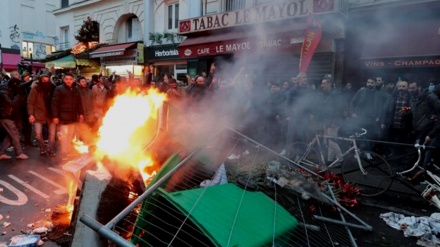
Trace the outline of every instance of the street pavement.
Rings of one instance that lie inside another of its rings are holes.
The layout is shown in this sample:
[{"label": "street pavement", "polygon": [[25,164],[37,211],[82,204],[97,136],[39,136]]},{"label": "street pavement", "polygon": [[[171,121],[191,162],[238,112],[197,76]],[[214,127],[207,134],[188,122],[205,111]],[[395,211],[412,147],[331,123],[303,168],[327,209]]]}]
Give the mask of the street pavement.
[{"label": "street pavement", "polygon": [[[0,222],[0,244],[9,242],[10,238],[26,230],[28,225],[41,220],[50,220],[51,212],[57,205],[64,205],[68,198],[61,166],[65,163],[58,158],[40,157],[38,147],[26,147],[25,152],[31,159],[20,161],[14,159],[7,161],[0,161],[0,214],[4,217]],[[390,227],[379,217],[381,213],[392,212],[400,213],[409,216],[429,216],[438,209],[430,205],[417,194],[409,194],[405,191],[401,191],[395,185],[396,190],[387,192],[382,196],[375,198],[359,198],[359,203],[357,207],[348,210],[374,228],[372,232],[352,228],[351,230],[358,246],[364,247],[377,246],[417,246],[417,238],[405,238],[402,231],[396,230]],[[55,243],[48,241],[43,246],[60,246]],[[6,222],[11,224],[5,227]]]},{"label": "street pavement", "polygon": [[[63,164],[59,158],[40,157],[38,148],[34,147],[25,147],[24,152],[29,156],[29,160],[15,160],[15,156],[12,152],[8,152],[9,155],[13,156],[13,160],[0,160],[0,214],[4,217],[0,222],[0,247],[2,243],[9,243],[11,237],[22,234],[28,230],[28,224],[34,224],[45,220],[50,221],[51,213],[52,209],[57,205],[66,203],[68,198],[61,164]],[[47,241],[43,246],[58,246],[57,244]]]}]

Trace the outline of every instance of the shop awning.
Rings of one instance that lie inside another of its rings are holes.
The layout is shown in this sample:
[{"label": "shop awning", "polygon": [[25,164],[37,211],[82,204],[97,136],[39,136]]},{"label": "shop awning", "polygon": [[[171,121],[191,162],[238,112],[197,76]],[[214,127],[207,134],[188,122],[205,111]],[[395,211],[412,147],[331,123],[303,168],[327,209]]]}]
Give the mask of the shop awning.
[{"label": "shop awning", "polygon": [[76,58],[76,64],[79,66],[88,66],[95,67],[99,66],[99,62],[92,60],[86,59],[82,59]]},{"label": "shop awning", "polygon": [[232,32],[212,34],[205,36],[193,37],[189,37],[182,42],[179,46],[179,57],[185,58],[218,55],[243,52],[247,51],[268,50],[272,51],[288,49],[295,45],[303,43],[302,32],[294,31],[285,31],[287,32],[267,33],[262,34],[241,32]]},{"label": "shop awning", "polygon": [[76,62],[75,57],[71,56],[73,55],[69,55],[58,59],[47,62],[46,63],[46,68],[54,67],[71,68],[76,68]]},{"label": "shop awning", "polygon": [[125,51],[129,48],[130,48],[137,44],[135,43],[123,43],[125,44],[108,45],[110,46],[101,47],[90,53],[89,54],[91,58],[98,58],[112,56],[119,56],[123,55]]},{"label": "shop awning", "polygon": [[19,64],[21,60],[21,56],[20,54],[2,53],[2,58],[3,68],[7,71],[17,70],[18,68],[18,62]]},{"label": "shop awning", "polygon": [[32,65],[34,69],[41,68],[45,68],[45,64],[40,62],[33,62]]}]

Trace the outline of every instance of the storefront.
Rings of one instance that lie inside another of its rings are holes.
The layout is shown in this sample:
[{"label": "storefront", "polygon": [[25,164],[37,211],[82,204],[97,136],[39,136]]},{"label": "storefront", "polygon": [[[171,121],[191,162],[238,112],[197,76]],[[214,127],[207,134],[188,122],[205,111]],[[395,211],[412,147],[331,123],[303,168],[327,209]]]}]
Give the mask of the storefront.
[{"label": "storefront", "polygon": [[179,51],[176,44],[168,44],[170,45],[151,46],[146,48],[147,63],[151,65],[153,69],[153,77],[157,80],[161,80],[161,78],[164,74],[168,74],[173,75],[176,79],[186,83],[187,63],[186,59],[179,58]]},{"label": "storefront", "polygon": [[382,77],[387,82],[396,82],[400,79],[405,79],[427,85],[428,81],[436,80],[436,84],[440,83],[440,18],[438,14],[440,10],[440,2],[435,1],[425,3],[401,5],[397,6],[379,7],[364,10],[354,11],[347,27],[347,57],[346,64],[351,72],[346,74],[346,80],[362,86],[368,77]]},{"label": "storefront", "polygon": [[326,74],[341,75],[335,68],[342,69],[341,65],[337,63],[342,51],[339,44],[345,38],[345,17],[339,10],[338,1],[328,1],[328,5],[318,6],[317,1],[309,0],[305,1],[292,0],[288,1],[274,2],[263,5],[258,5],[253,8],[183,20],[179,22],[179,33],[188,37],[179,46],[179,56],[188,60],[188,71],[192,76],[208,71],[211,63],[216,62],[220,70],[223,69],[224,74],[228,74],[229,68],[246,67],[247,71],[262,80],[288,80],[298,74],[302,47],[305,37],[306,30],[310,28],[308,18],[313,17],[314,23],[319,23],[322,34],[315,51],[311,54],[313,58],[307,71],[310,81],[317,83]]},{"label": "storefront", "polygon": [[6,70],[4,71],[10,72],[18,69],[18,64],[21,62],[22,58],[21,60],[20,50],[3,48],[0,48],[0,61],[2,65],[2,68]]},{"label": "storefront", "polygon": [[134,42],[132,43],[127,43],[103,46],[89,53],[90,58],[99,58],[101,67],[103,68],[107,76],[111,75],[113,72],[118,75],[128,78],[132,75],[134,79],[138,81],[143,82],[144,58],[144,43],[139,43]]},{"label": "storefront", "polygon": [[49,69],[50,68],[54,68],[57,74],[64,73],[70,71],[79,71],[81,75],[87,78],[91,78],[92,74],[98,74],[100,65],[98,61],[87,59],[82,58],[78,58],[71,54],[66,54],[68,55],[58,57],[58,58],[45,62],[45,67]]}]

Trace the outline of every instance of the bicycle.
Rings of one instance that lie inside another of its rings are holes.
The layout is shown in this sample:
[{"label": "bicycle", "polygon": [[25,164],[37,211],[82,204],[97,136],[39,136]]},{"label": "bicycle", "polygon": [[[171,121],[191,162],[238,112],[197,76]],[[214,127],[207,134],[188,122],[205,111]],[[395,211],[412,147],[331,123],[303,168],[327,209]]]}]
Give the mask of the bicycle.
[{"label": "bicycle", "polygon": [[[292,153],[291,160],[309,169],[319,172],[323,172],[333,168],[332,172],[336,172],[335,168],[340,168],[340,173],[345,181],[358,187],[362,196],[372,197],[380,195],[389,189],[393,181],[393,173],[391,168],[387,161],[380,155],[374,152],[367,150],[361,150],[358,146],[356,141],[368,132],[363,128],[361,133],[356,133],[347,138],[342,137],[322,135],[316,134],[310,143],[299,142],[292,144]],[[322,142],[327,140],[340,141],[345,141],[349,143],[348,149],[333,161],[327,164],[323,154]]]},{"label": "bicycle", "polygon": [[[415,189],[414,190],[418,191],[424,199],[428,201],[432,205],[440,209],[440,200],[437,196],[438,192],[440,192],[440,177],[430,171],[433,169],[440,170],[440,168],[434,163],[431,164],[431,168],[424,172],[428,175],[420,184],[426,184],[425,189],[421,192]],[[418,155],[417,159],[412,167],[406,170],[400,172],[396,172],[396,177],[404,178],[406,174],[411,174],[415,169],[420,168],[420,162],[422,159],[422,150],[433,147],[428,147],[423,144],[415,144],[414,146],[417,150]]]}]

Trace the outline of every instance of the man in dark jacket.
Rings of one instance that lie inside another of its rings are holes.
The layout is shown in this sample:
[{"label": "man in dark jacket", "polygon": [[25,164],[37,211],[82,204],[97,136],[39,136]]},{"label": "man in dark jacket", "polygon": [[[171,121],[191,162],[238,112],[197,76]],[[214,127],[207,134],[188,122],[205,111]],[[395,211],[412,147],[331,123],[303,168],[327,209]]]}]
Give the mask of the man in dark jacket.
[{"label": "man in dark jacket", "polygon": [[[55,156],[53,149],[55,141],[56,125],[53,121],[50,110],[53,93],[56,86],[50,81],[49,75],[43,74],[35,84],[32,88],[27,99],[27,107],[29,123],[34,124],[35,136],[39,146],[40,150],[40,155],[44,155]],[[48,130],[48,141],[47,150],[44,142],[43,135],[43,126],[47,124]]]},{"label": "man in dark jacket", "polygon": [[16,124],[14,120],[19,112],[19,106],[24,97],[24,92],[20,90],[20,86],[21,80],[17,78],[13,77],[9,80],[7,85],[3,85],[0,90],[0,123],[2,127],[6,130],[7,134],[0,148],[0,160],[7,160],[13,158],[5,153],[5,150],[10,147],[11,143],[14,148],[16,155],[16,159],[24,160],[29,158],[27,155],[23,153],[23,150],[20,143],[20,134],[17,128]]},{"label": "man in dark jacket", "polygon": [[367,80],[366,87],[359,89],[353,97],[350,103],[350,112],[353,123],[356,130],[361,128],[365,128],[368,132],[365,138],[375,140],[379,139],[380,131],[380,127],[381,119],[385,103],[388,101],[386,94],[380,91],[375,90],[375,85],[376,83],[374,79],[370,78]]},{"label": "man in dark jacket", "polygon": [[[410,143],[410,133],[412,130],[411,118],[405,113],[410,105],[410,95],[408,91],[408,82],[403,80],[396,83],[397,90],[393,92],[385,106],[385,109],[383,113],[381,128],[388,130],[388,140],[393,142],[404,143]],[[400,147],[393,151],[397,152],[401,151]]]},{"label": "man in dark jacket", "polygon": [[416,96],[411,97],[410,102],[410,112],[412,115],[412,123],[415,133],[416,137],[420,142],[423,141],[428,134],[433,128],[436,120],[440,115],[440,101],[438,96],[434,93],[427,90],[422,93]]},{"label": "man in dark jacket", "polygon": [[76,123],[83,121],[83,110],[80,95],[78,90],[79,89],[73,86],[75,79],[73,73],[65,73],[63,80],[63,84],[56,87],[54,93],[51,104],[51,110],[54,124],[59,124],[60,142],[61,154],[62,160],[66,160],[69,153],[72,152],[72,141],[74,137]]},{"label": "man in dark jacket", "polygon": [[[431,148],[426,149],[424,160],[422,165],[422,169],[415,174],[412,178],[412,180],[414,180],[428,169],[432,162],[434,158],[435,154],[437,154],[435,158],[438,159],[435,161],[439,162],[439,155],[438,155],[440,148],[440,120],[435,120],[437,121],[432,121],[433,129],[428,132],[427,133],[423,140],[425,144],[431,146]],[[440,86],[438,85],[437,85],[433,94],[437,97],[437,101],[440,96]],[[430,95],[431,100],[433,99],[432,95],[428,94],[426,95]],[[439,102],[434,102],[434,106],[435,104]]]}]

